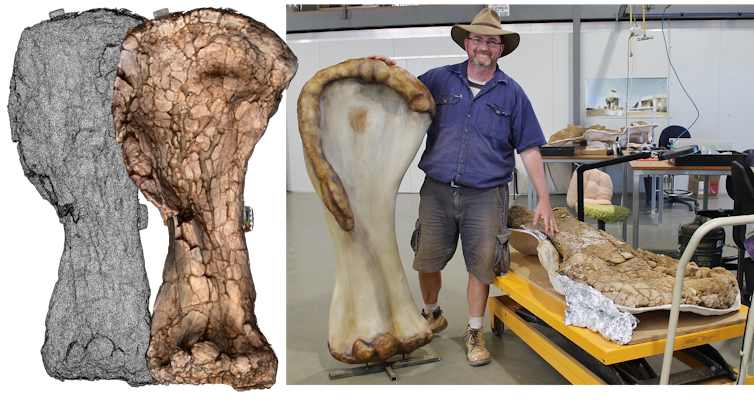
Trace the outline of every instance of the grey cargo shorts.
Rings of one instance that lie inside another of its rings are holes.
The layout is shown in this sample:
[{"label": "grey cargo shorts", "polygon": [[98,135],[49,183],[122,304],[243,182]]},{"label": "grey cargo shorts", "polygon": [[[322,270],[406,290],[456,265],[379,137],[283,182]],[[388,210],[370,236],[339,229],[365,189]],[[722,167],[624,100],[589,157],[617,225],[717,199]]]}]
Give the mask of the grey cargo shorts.
[{"label": "grey cargo shorts", "polygon": [[411,245],[415,254],[413,268],[420,272],[430,273],[441,271],[453,256],[457,247],[457,242],[460,234],[466,269],[484,284],[491,284],[496,276],[508,271],[510,267],[510,254],[508,244],[510,232],[507,226],[508,200],[508,188],[506,184],[491,188],[479,189],[464,186],[452,187],[427,176],[420,192],[419,216],[411,240]]}]

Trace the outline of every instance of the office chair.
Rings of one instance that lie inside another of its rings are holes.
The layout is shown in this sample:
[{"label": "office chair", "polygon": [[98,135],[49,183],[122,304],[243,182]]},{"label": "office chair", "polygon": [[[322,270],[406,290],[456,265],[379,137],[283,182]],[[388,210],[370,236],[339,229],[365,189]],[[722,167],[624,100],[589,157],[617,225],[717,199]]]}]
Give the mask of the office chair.
[{"label": "office chair", "polygon": [[[731,199],[735,200],[735,191],[732,180],[732,176],[726,176],[726,189],[727,193]],[[746,161],[744,165],[747,165],[751,167],[754,166],[754,149],[748,149],[743,151],[747,156]]]},{"label": "office chair", "polygon": [[[681,203],[686,205],[689,209],[689,211],[694,211],[694,208],[700,207],[698,201],[687,197],[685,198],[681,196],[689,196],[692,191],[684,190],[679,190],[675,188],[675,176],[670,174],[670,189],[664,191],[668,197],[665,201],[665,203]],[[668,148],[670,144],[670,139],[682,137],[687,138],[691,137],[690,133],[686,128],[672,124],[663,130],[658,141],[658,146]],[[705,190],[709,190],[706,187]]]},{"label": "office chair", "polygon": [[[746,166],[736,161],[731,164],[731,176],[736,195],[734,202],[734,215],[745,215],[754,214],[754,174],[750,166]],[[750,306],[752,293],[754,290],[754,263],[751,262],[752,258],[745,258],[746,252],[744,243],[746,232],[746,225],[733,226],[732,235],[738,249],[738,262],[737,277],[741,293],[741,299],[743,304]],[[754,256],[749,254],[750,257]]]}]

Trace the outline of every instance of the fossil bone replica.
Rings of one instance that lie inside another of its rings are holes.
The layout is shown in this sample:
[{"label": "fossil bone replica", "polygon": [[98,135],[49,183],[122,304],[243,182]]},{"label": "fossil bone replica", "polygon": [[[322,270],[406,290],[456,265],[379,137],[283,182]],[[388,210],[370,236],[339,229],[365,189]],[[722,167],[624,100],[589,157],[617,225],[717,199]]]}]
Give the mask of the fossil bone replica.
[{"label": "fossil bone replica", "polygon": [[151,338],[147,358],[150,373],[161,383],[226,383],[238,390],[269,387],[275,382],[278,360],[257,324],[254,312],[255,293],[244,234],[243,193],[247,163],[297,68],[297,59],[283,41],[263,24],[231,10],[198,9],[147,22],[130,30],[123,43],[112,106],[117,141],[123,143],[122,152],[129,175],[146,197],[157,206],[170,234],[169,250],[151,324]]},{"label": "fossil bone replica", "polygon": [[[146,275],[139,230],[147,227],[147,208],[138,203],[138,190],[129,179],[120,154],[120,146],[113,139],[114,131],[110,109],[120,45],[128,29],[143,22],[144,18],[125,10],[96,9],[79,13],[66,13],[62,10],[51,13],[51,19],[24,30],[19,41],[10,85],[9,112],[13,142],[18,142],[18,152],[24,173],[43,198],[54,206],[65,233],[65,243],[46,321],[45,341],[41,353],[46,372],[56,379],[120,379],[135,387],[154,383],[147,368],[145,357],[149,341],[149,286]],[[42,266],[33,264],[34,255],[29,254],[30,266],[34,274],[47,273]],[[38,289],[31,284],[28,295],[39,295]],[[46,245],[41,237],[34,240],[41,250]],[[14,323],[7,322],[9,330]]]},{"label": "fossil bone replica", "polygon": [[[584,171],[583,178],[583,184],[584,202],[588,204],[610,205],[613,193],[613,185],[610,176],[606,173],[597,169]],[[566,201],[569,207],[574,207],[578,200],[578,190],[577,171],[574,171],[568,188]]]},{"label": "fossil bone replica", "polygon": [[403,69],[369,58],[348,61],[319,71],[303,88],[298,101],[298,119],[308,173],[315,189],[322,200],[336,255],[336,277],[330,311],[328,346],[333,357],[345,363],[361,363],[386,360],[395,354],[407,354],[431,341],[433,334],[417,308],[410,292],[399,256],[395,232],[395,200],[400,182],[418,149],[435,113],[435,105],[430,93],[420,81]]},{"label": "fossil bone replica", "polygon": [[[651,307],[670,304],[678,261],[666,256],[639,249],[634,249],[610,235],[576,219],[564,208],[553,208],[559,232],[549,238],[560,256],[559,265],[547,268],[576,281],[590,285],[619,305],[632,308]],[[738,285],[735,278],[729,271],[719,267],[712,269],[689,263],[686,269],[681,304],[695,305],[708,308],[726,310],[734,304],[738,295]],[[542,222],[532,228],[533,212],[520,205],[515,205],[509,209],[508,227],[516,229],[533,228],[545,231]]]}]

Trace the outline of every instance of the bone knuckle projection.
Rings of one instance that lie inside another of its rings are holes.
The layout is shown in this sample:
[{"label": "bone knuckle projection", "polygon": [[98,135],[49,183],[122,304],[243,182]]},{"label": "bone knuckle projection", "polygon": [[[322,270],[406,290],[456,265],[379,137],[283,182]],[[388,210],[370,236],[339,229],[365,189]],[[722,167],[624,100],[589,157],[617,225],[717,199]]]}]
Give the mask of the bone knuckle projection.
[{"label": "bone knuckle projection", "polygon": [[169,231],[170,243],[161,286],[154,307],[147,361],[150,372],[160,383],[225,383],[237,389],[268,388],[275,382],[278,360],[258,326],[254,313],[255,292],[244,234],[243,189],[248,160],[297,69],[297,59],[283,41],[263,24],[229,9],[199,9],[184,13],[172,13],[165,18],[149,21],[128,31],[120,55],[112,105],[117,142],[123,143],[122,152],[128,174],[146,197],[157,206]]},{"label": "bone knuckle projection", "polygon": [[[566,208],[553,208],[559,232],[549,237],[560,257],[557,273],[568,276],[572,280],[592,286],[618,305],[634,308],[661,306],[671,304],[677,266],[679,261],[667,256],[632,248],[620,240],[573,217]],[[728,309],[733,305],[738,294],[738,285],[734,276],[724,268],[718,267],[712,269],[698,266],[692,262],[686,267],[681,303],[716,309]],[[512,228],[530,227],[535,213],[517,204],[509,209],[508,226]],[[541,221],[535,228],[545,231]]]},{"label": "bone knuckle projection", "polygon": [[399,256],[395,232],[395,203],[399,185],[418,149],[435,113],[435,105],[430,93],[419,80],[403,69],[370,59],[358,59],[345,62],[320,71],[304,86],[298,100],[298,119],[308,174],[322,202],[336,254],[336,277],[330,311],[328,346],[333,357],[345,363],[361,363],[386,360],[395,354],[407,354],[430,342],[433,336],[429,327],[417,308],[410,292]]},{"label": "bone knuckle projection", "polygon": [[145,357],[149,341],[149,289],[138,230],[147,227],[147,213],[139,206],[137,190],[129,179],[120,154],[120,145],[113,140],[114,132],[110,108],[120,46],[129,28],[142,23],[145,19],[126,10],[98,9],[80,13],[67,13],[25,29],[21,35],[15,58],[8,107],[13,142],[18,142],[18,152],[24,173],[43,198],[51,203],[64,227],[65,243],[46,321],[45,341],[41,353],[48,375],[58,379],[119,379],[135,386],[155,383],[147,368]]}]

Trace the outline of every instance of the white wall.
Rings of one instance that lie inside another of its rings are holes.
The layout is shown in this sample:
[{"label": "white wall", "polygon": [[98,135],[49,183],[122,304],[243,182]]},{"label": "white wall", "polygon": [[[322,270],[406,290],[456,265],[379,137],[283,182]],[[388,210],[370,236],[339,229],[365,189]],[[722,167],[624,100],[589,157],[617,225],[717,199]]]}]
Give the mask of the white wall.
[{"label": "white wall", "polygon": [[[694,138],[723,138],[736,144],[734,150],[754,148],[754,132],[746,117],[751,111],[749,95],[754,92],[754,47],[741,45],[754,42],[754,21],[675,21],[664,25],[672,61],[686,89],[700,110],[700,118],[690,130]],[[435,28],[416,28],[287,35],[286,41],[299,59],[299,71],[290,86],[287,97],[288,171],[287,190],[295,192],[309,192],[313,190],[305,169],[296,116],[296,101],[302,87],[317,71],[350,58],[358,58],[373,54],[382,54],[393,57],[464,55],[464,51],[449,38],[450,27]],[[506,28],[521,33],[521,43],[517,50],[499,61],[500,68],[522,85],[529,97],[547,138],[572,122],[572,36],[570,23],[547,24],[511,24]],[[581,23],[581,126],[589,126],[598,123],[612,129],[621,129],[627,121],[622,118],[585,118],[584,82],[586,78],[622,78],[627,76],[628,22]],[[697,114],[669,66],[659,21],[649,21],[646,34],[654,39],[633,42],[633,56],[630,60],[632,77],[669,77],[669,119],[657,118],[657,137],[661,129],[671,124],[690,126]],[[463,61],[466,57],[445,57],[398,60],[398,64],[417,76],[431,68]],[[423,145],[401,184],[400,192],[418,192],[424,175],[416,165],[423,150]],[[622,175],[620,165],[606,168],[615,183],[616,192],[620,192]],[[519,192],[527,193],[525,171],[519,167]],[[687,178],[679,176],[678,184],[684,188]],[[550,181],[550,191],[554,193],[554,185]]]}]

